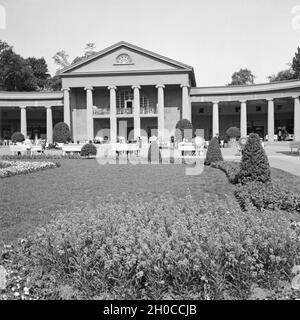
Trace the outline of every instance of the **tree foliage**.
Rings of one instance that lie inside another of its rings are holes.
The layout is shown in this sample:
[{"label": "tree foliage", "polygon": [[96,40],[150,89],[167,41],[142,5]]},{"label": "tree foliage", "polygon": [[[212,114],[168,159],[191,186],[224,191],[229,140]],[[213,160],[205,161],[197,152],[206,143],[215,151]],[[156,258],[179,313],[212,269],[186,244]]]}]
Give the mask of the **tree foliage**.
[{"label": "tree foliage", "polygon": [[47,80],[50,76],[48,72],[48,68],[46,62],[44,58],[36,58],[32,57],[25,59],[20,55],[14,52],[13,47],[8,45],[7,43],[0,40],[0,86],[1,90],[12,91],[30,91],[43,90]]},{"label": "tree foliage", "polygon": [[292,61],[291,67],[295,76],[295,79],[300,79],[300,49],[298,46],[296,53],[295,51],[295,55]]},{"label": "tree foliage", "polygon": [[274,74],[268,77],[269,81],[269,82],[284,81],[291,80],[295,79],[295,75],[291,68],[286,70],[284,70],[277,73],[276,75]]},{"label": "tree foliage", "polygon": [[71,139],[71,134],[69,126],[65,123],[64,122],[60,122],[55,125],[53,131],[53,141],[57,143],[66,143],[70,141]]},{"label": "tree foliage", "polygon": [[244,148],[242,156],[241,167],[239,175],[239,181],[243,184],[254,181],[259,181],[265,183],[270,182],[271,180],[270,168],[267,156],[263,148],[259,137],[257,134],[251,133]]},{"label": "tree foliage", "polygon": [[223,161],[223,158],[219,143],[218,139],[214,137],[211,140],[208,147],[206,157],[204,164],[208,166],[216,162]]},{"label": "tree foliage", "polygon": [[245,85],[249,85],[254,84],[254,81],[255,77],[250,70],[246,68],[244,69],[241,68],[240,70],[234,73],[233,72],[231,84],[230,82],[228,85],[228,86]]}]

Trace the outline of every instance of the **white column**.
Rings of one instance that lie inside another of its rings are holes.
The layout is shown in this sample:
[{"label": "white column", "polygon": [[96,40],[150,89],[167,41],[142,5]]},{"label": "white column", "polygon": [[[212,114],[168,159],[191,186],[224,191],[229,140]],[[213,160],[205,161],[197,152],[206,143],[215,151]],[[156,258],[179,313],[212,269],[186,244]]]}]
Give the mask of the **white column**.
[{"label": "white column", "polygon": [[64,93],[64,121],[70,128],[71,129],[70,109],[70,92],[69,94],[70,88],[65,88],[63,89]]},{"label": "white column", "polygon": [[163,85],[157,85],[156,87],[158,90],[158,105],[157,103],[158,109],[158,136],[163,139],[164,137],[164,90],[165,86]]},{"label": "white column", "polygon": [[117,140],[117,125],[116,112],[117,114],[116,105],[116,93],[117,87],[113,86],[109,86],[108,88],[110,91],[110,138],[111,142],[115,143]]},{"label": "white column", "polygon": [[52,107],[50,106],[46,106],[46,127],[47,133],[46,131],[47,137],[47,141],[48,143],[52,143],[53,141],[53,126],[52,111]]},{"label": "white column", "polygon": [[184,84],[183,83],[180,87],[182,88],[182,118],[184,119],[188,119],[190,122],[191,120],[191,106],[189,98],[189,87],[191,86]]},{"label": "white column", "polygon": [[241,103],[240,110],[240,127],[241,137],[246,137],[247,135],[247,101],[245,100],[243,100],[239,102]]},{"label": "white column", "polygon": [[93,141],[94,137],[94,133],[93,116],[93,88],[91,87],[87,87],[85,88],[86,92],[86,103],[87,107],[86,116],[87,134],[87,140],[89,141]]},{"label": "white column", "polygon": [[213,121],[212,126],[213,130],[213,137],[215,137],[218,132],[219,134],[219,102],[215,101],[214,103],[213,101]]},{"label": "white column", "polygon": [[134,116],[134,137],[135,141],[139,136],[140,138],[140,127],[141,123],[140,118],[140,86],[139,86],[135,85],[137,86],[132,86],[132,88],[134,91],[134,108],[133,112]]},{"label": "white column", "polygon": [[294,140],[296,141],[300,141],[300,107],[299,96],[293,97],[294,99]]},{"label": "white column", "polygon": [[268,99],[268,141],[270,142],[274,142],[274,100],[272,99]]},{"label": "white column", "polygon": [[20,106],[21,112],[21,121],[20,125],[21,129],[21,132],[24,136],[26,140],[27,137],[27,121],[26,110],[26,106]]}]

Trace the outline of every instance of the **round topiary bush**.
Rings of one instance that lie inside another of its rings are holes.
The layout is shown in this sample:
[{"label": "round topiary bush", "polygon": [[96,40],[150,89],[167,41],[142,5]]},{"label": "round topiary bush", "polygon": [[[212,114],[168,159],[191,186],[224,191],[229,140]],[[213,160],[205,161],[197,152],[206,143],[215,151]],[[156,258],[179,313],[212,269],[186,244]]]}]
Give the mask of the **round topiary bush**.
[{"label": "round topiary bush", "polygon": [[231,139],[235,139],[239,137],[240,137],[240,132],[239,128],[235,127],[232,127],[228,128],[226,132],[226,136],[230,138]]},{"label": "round topiary bush", "polygon": [[97,154],[97,149],[95,145],[91,143],[88,143],[84,145],[81,150],[81,153],[80,153],[82,157],[86,157],[90,158],[90,156],[96,156]]},{"label": "round topiary bush", "polygon": [[257,134],[251,133],[249,137],[243,150],[240,173],[239,174],[239,182],[243,184],[254,181],[259,181],[264,183],[271,182],[270,166],[265,152],[263,148],[261,143],[260,138]]},{"label": "round topiary bush", "polygon": [[71,141],[71,134],[69,126],[65,123],[64,122],[60,122],[55,125],[53,131],[53,141],[57,143],[66,143],[70,141]]},{"label": "round topiary bush", "polygon": [[25,139],[24,135],[23,134],[19,132],[16,132],[12,134],[11,139],[13,143],[19,142],[23,142]]},{"label": "round topiary bush", "polygon": [[[192,123],[187,119],[182,119],[177,122],[176,127],[177,131],[176,136],[178,138],[184,139],[182,138],[192,138],[192,134],[191,134],[189,134],[189,130],[192,133],[193,129]],[[178,137],[178,133],[180,133],[181,137]],[[185,129],[187,129],[186,133],[185,134]]]},{"label": "round topiary bush", "polygon": [[158,144],[155,141],[151,143],[149,148],[148,151],[148,162],[151,163],[162,163],[162,159]]},{"label": "round topiary bush", "polygon": [[204,165],[206,165],[208,166],[215,162],[222,161],[223,161],[223,158],[219,143],[218,139],[214,137],[215,138],[212,138],[209,144]]}]

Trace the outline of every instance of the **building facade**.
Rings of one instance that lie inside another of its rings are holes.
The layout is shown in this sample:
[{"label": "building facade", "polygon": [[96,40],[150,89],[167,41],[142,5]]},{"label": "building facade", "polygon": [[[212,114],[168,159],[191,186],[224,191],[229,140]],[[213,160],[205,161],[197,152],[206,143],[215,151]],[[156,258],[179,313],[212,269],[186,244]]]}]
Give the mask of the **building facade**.
[{"label": "building facade", "polygon": [[192,122],[195,133],[208,140],[217,133],[223,138],[227,129],[232,126],[240,127],[242,137],[254,131],[272,142],[278,130],[285,130],[300,142],[300,81],[290,81],[247,86],[223,87],[197,87],[193,67],[146,50],[125,42],[120,42],[70,66],[62,70],[60,74],[63,88],[61,92],[0,92],[0,139],[9,140],[13,132],[20,131],[31,138],[46,138],[50,143],[52,139],[53,127],[57,122],[65,121],[71,128],[73,141],[91,141],[97,136],[106,136],[112,143],[121,135],[127,138],[148,137],[154,132],[162,139],[167,140],[174,134],[176,123],[182,118],[188,119]]}]

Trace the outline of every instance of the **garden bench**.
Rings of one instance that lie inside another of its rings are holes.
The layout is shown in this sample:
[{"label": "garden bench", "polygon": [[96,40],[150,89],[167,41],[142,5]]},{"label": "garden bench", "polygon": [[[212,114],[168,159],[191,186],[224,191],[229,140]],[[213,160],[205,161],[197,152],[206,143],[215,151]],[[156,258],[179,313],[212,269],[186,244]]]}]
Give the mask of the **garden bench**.
[{"label": "garden bench", "polygon": [[290,142],[290,144],[291,154],[293,151],[293,149],[296,149],[296,151],[299,155],[300,151],[300,141],[294,141]]},{"label": "garden bench", "polygon": [[83,146],[84,145],[75,144],[77,145],[63,145],[62,148],[63,155],[66,155],[68,153],[80,153]]},{"label": "garden bench", "polygon": [[190,143],[182,142],[178,144],[178,150],[181,151],[182,156],[184,156],[185,152],[188,152],[193,154],[191,155],[195,155],[196,151],[196,149],[194,143]]},{"label": "garden bench", "polygon": [[15,155],[19,153],[24,154],[28,153],[27,152],[27,149],[25,145],[10,145],[10,151]]}]

